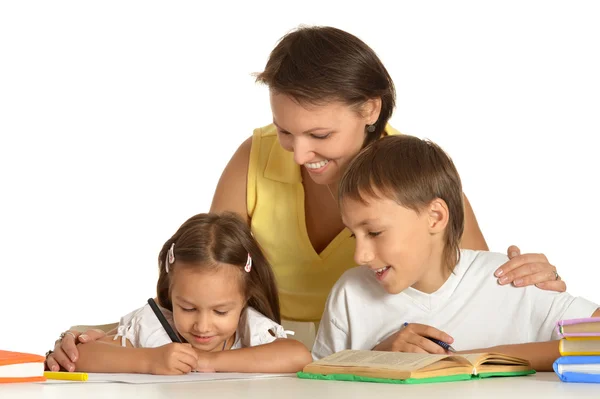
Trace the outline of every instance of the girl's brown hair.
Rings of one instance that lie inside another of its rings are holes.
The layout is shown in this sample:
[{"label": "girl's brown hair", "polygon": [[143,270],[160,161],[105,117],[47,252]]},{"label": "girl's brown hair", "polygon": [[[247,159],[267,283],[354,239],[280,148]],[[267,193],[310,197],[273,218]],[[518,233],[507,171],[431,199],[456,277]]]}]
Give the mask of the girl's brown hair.
[{"label": "girl's brown hair", "polygon": [[275,92],[288,95],[300,102],[318,105],[331,101],[340,101],[358,109],[368,100],[381,98],[381,110],[373,132],[366,132],[365,145],[379,138],[382,134],[395,106],[395,90],[393,82],[388,72],[374,51],[361,40],[350,33],[331,27],[302,27],[284,36],[272,51],[264,71],[257,75],[257,82],[264,83]]},{"label": "girl's brown hair", "polygon": [[[196,215],[187,220],[163,246],[158,257],[159,271],[159,277],[157,285],[157,297],[160,305],[167,309],[172,310],[172,304],[170,296],[170,276],[177,267],[178,261],[200,268],[217,268],[224,264],[233,265],[239,267],[240,277],[247,304],[277,323],[281,323],[278,294],[274,274],[269,264],[252,235],[248,226],[234,213],[213,214],[209,213]],[[175,263],[170,265],[168,274],[165,266],[166,256],[173,243]],[[249,254],[252,260],[252,265],[250,273],[244,270]]]},{"label": "girl's brown hair", "polygon": [[366,197],[376,198],[382,196],[394,200],[400,205],[419,213],[436,198],[444,200],[448,207],[449,219],[445,232],[444,263],[452,271],[460,258],[459,245],[464,229],[464,208],[461,181],[456,168],[450,157],[435,143],[412,136],[400,135],[396,136],[388,136],[376,141],[361,151],[357,157],[352,160],[340,181],[338,194],[340,203],[346,197],[366,203]]}]

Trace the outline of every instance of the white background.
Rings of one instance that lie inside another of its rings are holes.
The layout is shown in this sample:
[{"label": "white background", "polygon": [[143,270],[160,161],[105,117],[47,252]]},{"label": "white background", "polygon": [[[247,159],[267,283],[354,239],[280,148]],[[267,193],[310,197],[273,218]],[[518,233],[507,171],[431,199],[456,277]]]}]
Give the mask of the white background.
[{"label": "white background", "polygon": [[255,84],[250,73],[261,71],[273,46],[282,35],[300,24],[333,25],[359,36],[379,54],[396,83],[399,103],[391,123],[403,132],[432,139],[442,145],[454,158],[490,249],[502,252],[513,242],[525,251],[545,253],[567,282],[570,292],[600,302],[596,287],[600,273],[597,254],[600,219],[595,193],[600,162],[594,143],[600,130],[600,6],[594,1],[402,2],[372,1],[348,2],[211,2],[211,6],[195,2],[119,1],[1,2],[0,7],[0,267],[0,348],[44,353],[61,331],[74,324],[97,324],[113,322],[154,295],[158,253],[162,245],[188,216],[208,210],[220,172],[239,144],[257,127],[271,122],[267,90]]}]

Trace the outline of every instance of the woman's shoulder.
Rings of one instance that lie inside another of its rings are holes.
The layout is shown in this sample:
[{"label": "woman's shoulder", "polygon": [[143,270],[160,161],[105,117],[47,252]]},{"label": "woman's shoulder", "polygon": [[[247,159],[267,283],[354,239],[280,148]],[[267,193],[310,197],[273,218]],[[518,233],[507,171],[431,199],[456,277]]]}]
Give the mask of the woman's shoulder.
[{"label": "woman's shoulder", "polygon": [[271,137],[276,138],[277,134],[277,130],[274,124],[269,124],[261,127],[255,128],[253,132],[253,137],[259,138],[260,139],[267,138]]},{"label": "woman's shoulder", "polygon": [[391,135],[393,136],[403,134],[398,130],[396,129],[388,123],[387,125],[386,123],[385,131],[387,135]]}]

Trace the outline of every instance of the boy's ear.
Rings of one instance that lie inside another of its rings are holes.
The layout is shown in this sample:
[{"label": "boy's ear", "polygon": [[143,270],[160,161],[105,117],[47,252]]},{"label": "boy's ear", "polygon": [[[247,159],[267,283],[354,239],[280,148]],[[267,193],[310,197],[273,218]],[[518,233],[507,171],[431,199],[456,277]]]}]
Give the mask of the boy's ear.
[{"label": "boy's ear", "polygon": [[428,211],[428,217],[430,233],[435,234],[440,233],[444,231],[448,223],[449,219],[449,214],[448,207],[445,201],[439,198],[435,198],[429,205],[427,209]]}]

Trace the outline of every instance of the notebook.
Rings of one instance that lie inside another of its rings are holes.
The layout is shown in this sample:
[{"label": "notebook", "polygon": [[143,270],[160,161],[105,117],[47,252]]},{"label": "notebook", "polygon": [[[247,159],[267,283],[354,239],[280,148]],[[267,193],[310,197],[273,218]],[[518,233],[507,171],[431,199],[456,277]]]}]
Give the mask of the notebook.
[{"label": "notebook", "polygon": [[45,381],[44,372],[44,364],[45,358],[39,355],[24,353],[0,350],[0,383],[23,382]]},{"label": "notebook", "polygon": [[303,370],[297,374],[299,378],[312,379],[358,381],[407,384],[467,380],[499,376],[521,376],[535,373],[530,364],[527,360],[498,353],[480,353],[459,355],[455,354],[443,355],[357,350],[344,350],[309,364]]},{"label": "notebook", "polygon": [[562,381],[567,382],[577,382],[600,383],[600,356],[568,356],[558,358],[553,364],[553,369]]},{"label": "notebook", "polygon": [[586,318],[562,320],[557,322],[557,333],[561,338],[565,338],[569,340],[574,339],[600,339],[600,317],[594,318]]}]

